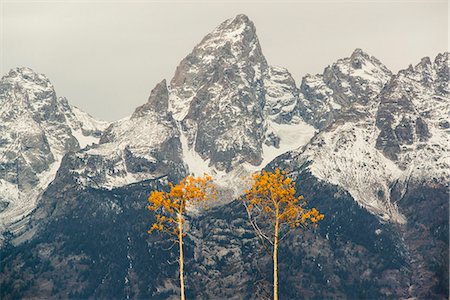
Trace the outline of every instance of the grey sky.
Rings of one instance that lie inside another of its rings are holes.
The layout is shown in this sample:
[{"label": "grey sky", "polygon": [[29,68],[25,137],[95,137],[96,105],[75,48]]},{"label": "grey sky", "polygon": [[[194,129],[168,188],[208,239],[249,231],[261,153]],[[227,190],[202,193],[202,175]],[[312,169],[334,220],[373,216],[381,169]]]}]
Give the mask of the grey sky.
[{"label": "grey sky", "polygon": [[54,85],[58,95],[67,97],[70,102],[100,119],[114,120],[127,116],[139,105],[145,103],[152,88],[164,78],[171,79],[178,64],[204,36],[223,21],[240,13],[246,13],[255,24],[263,52],[270,64],[286,67],[293,75],[298,85],[302,76],[308,73],[321,73],[325,67],[340,58],[349,56],[355,48],[360,48],[379,59],[389,68],[395,72],[417,62],[424,56],[435,57],[438,53],[448,50],[448,1],[297,1],[281,2],[235,1],[229,2],[207,1],[198,2],[112,1],[1,1],[1,74],[5,74],[9,69],[18,66],[27,66],[47,75]]}]

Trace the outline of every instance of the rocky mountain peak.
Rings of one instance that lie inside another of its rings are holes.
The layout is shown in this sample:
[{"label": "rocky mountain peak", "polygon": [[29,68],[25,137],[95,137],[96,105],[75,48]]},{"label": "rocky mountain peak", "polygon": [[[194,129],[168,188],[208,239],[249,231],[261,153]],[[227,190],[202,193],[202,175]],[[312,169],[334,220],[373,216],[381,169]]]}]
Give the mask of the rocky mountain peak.
[{"label": "rocky mountain peak", "polygon": [[324,81],[333,92],[333,98],[336,103],[342,106],[344,111],[348,109],[354,110],[353,104],[364,105],[368,105],[377,95],[392,75],[390,71],[376,58],[369,55],[360,49],[356,49],[350,57],[338,60],[338,61],[325,69],[323,75]]},{"label": "rocky mountain peak", "polygon": [[423,68],[432,67],[432,63],[429,57],[427,56],[428,57],[423,57],[420,62],[416,65],[416,69],[419,68]]},{"label": "rocky mountain peak", "polygon": [[170,83],[171,95],[170,105],[176,119],[182,120],[186,115],[189,109],[190,103],[201,87],[209,86],[215,83],[223,85],[230,81],[235,81],[236,77],[252,84],[261,79],[261,75],[267,68],[267,61],[262,53],[261,49],[254,25],[245,15],[239,15],[234,18],[225,21],[210,33],[206,35],[187,57],[183,59],[177,68],[174,76]]},{"label": "rocky mountain peak", "polygon": [[[234,61],[251,57],[256,57],[266,63],[263,55],[262,54],[258,38],[256,33],[256,29],[253,23],[246,15],[240,14],[233,18],[227,20],[223,22],[217,27],[203,38],[199,44],[194,48],[192,52],[186,59],[192,56],[196,57],[198,59],[197,63],[214,63],[223,60],[227,61],[232,60]],[[175,76],[170,85],[176,85],[177,81],[177,77]],[[179,64],[181,66],[183,62]]]},{"label": "rocky mountain peak", "polygon": [[430,57],[423,57],[420,62],[415,65],[410,64],[408,68],[399,71],[396,75],[400,77],[403,76],[411,78],[415,76],[428,77],[429,81],[433,81],[441,77],[445,80],[448,76],[449,63],[448,52],[444,52],[437,55],[433,61]]},{"label": "rocky mountain peak", "polygon": [[230,19],[228,19],[232,21],[229,23],[240,24],[245,24],[245,25],[254,27],[254,26],[253,22],[249,19],[247,15],[243,14],[239,14],[234,17],[235,18]]},{"label": "rocky mountain peak", "polygon": [[22,83],[20,84],[27,83],[32,83],[39,86],[48,87],[52,85],[49,80],[44,74],[36,73],[33,69],[26,67],[18,67],[10,70],[7,75],[3,76],[2,79],[11,82]]},{"label": "rocky mountain peak", "polygon": [[51,120],[58,119],[56,108],[57,97],[54,89],[48,78],[44,75],[38,73],[26,67],[17,68],[11,69],[7,75],[3,76],[0,82],[0,98],[6,100],[13,101],[15,102],[10,104],[15,106],[16,116],[19,111],[27,111],[32,117],[38,121],[43,120]]},{"label": "rocky mountain peak", "polygon": [[[376,58],[368,54],[358,47],[352,53],[350,57],[340,59],[325,69],[323,75],[326,81],[333,83],[333,78],[335,77],[346,80],[350,84],[360,81],[362,83],[372,83],[378,87],[377,90],[379,91],[393,73]],[[341,88],[344,86],[339,86],[337,87]]]},{"label": "rocky mountain peak", "polygon": [[158,83],[152,91],[147,102],[143,105],[137,108],[136,109],[131,118],[136,118],[144,116],[152,112],[160,115],[164,115],[168,112],[169,104],[169,95],[166,81],[165,79]]},{"label": "rocky mountain peak", "polygon": [[248,17],[247,15],[243,14],[239,14],[232,18],[228,19],[223,22],[218,26],[214,32],[223,31],[221,32],[226,32],[239,31],[244,27],[255,32],[256,32],[255,27],[253,23]]},{"label": "rocky mountain peak", "polygon": [[448,69],[449,59],[449,52],[442,52],[444,53],[439,53],[436,57],[434,61],[435,65],[440,66],[446,65]]},{"label": "rocky mountain peak", "polygon": [[323,73],[314,76],[307,74],[302,80],[300,87],[300,93],[299,110],[301,115],[307,122],[320,129],[330,125],[335,119],[341,118],[346,120],[364,118],[369,114],[373,116],[376,105],[376,98],[384,86],[391,79],[392,74],[378,59],[368,54],[361,49],[356,48],[349,57],[338,60],[330,66],[326,67]]},{"label": "rocky mountain peak", "polygon": [[376,59],[357,48],[349,58],[341,59],[327,68],[323,75],[305,76],[301,84],[300,107],[305,120],[321,129],[300,154],[303,159],[298,163],[311,162],[310,169],[314,175],[324,180],[344,187],[354,198],[371,212],[399,223],[405,222],[405,218],[393,202],[390,194],[391,184],[396,180],[403,181],[414,180],[443,182],[442,178],[448,178],[448,157],[445,150],[448,144],[448,121],[449,101],[448,80],[437,73],[441,65],[443,71],[447,65],[443,54],[434,60],[440,63],[432,63],[430,58],[424,58],[416,65],[393,75]]},{"label": "rocky mountain peak", "polygon": [[361,69],[365,63],[365,61],[366,61],[370,60],[370,56],[361,49],[360,48],[356,48],[353,52],[350,57],[351,66],[356,69]]},{"label": "rocky mountain peak", "polygon": [[249,45],[255,40],[257,41],[256,29],[253,23],[245,14],[240,14],[235,17],[227,20],[220,24],[215,30],[205,37],[202,43],[217,39],[218,38],[222,39],[222,43],[229,43],[233,44],[239,42]]}]

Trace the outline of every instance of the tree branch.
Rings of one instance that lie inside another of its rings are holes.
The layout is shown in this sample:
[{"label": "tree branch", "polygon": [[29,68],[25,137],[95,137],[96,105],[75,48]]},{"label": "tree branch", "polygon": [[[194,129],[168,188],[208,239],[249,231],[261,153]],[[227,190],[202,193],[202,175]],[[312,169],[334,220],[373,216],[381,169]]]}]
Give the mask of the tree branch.
[{"label": "tree branch", "polygon": [[266,252],[270,255],[272,255],[272,253],[267,246],[265,242],[266,239],[272,246],[273,244],[273,243],[262,231],[254,220],[252,219],[250,210],[249,210],[247,205],[245,201],[242,201],[245,207],[250,223],[252,226],[256,234],[260,240]]},{"label": "tree branch", "polygon": [[280,238],[279,237],[279,241],[283,240],[293,229],[291,228],[289,228],[287,232]]},{"label": "tree branch", "polygon": [[175,239],[173,242],[172,240],[172,245],[168,248],[161,248],[166,251],[167,251],[171,249],[176,245],[177,245],[177,241]]}]

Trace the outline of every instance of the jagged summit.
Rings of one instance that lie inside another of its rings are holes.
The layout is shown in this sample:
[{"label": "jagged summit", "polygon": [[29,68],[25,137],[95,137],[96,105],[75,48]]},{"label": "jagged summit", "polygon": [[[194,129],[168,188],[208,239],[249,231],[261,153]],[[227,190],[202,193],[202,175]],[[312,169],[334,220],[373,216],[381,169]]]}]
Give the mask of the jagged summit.
[{"label": "jagged summit", "polygon": [[[331,70],[338,71],[347,76],[359,78],[363,80],[378,79],[384,79],[384,77],[392,75],[391,71],[375,57],[370,55],[359,48],[356,48],[349,57],[338,60],[329,67],[325,69],[323,75],[327,77],[327,70]],[[369,78],[372,74],[375,78]]]},{"label": "jagged summit", "polygon": [[371,71],[366,69],[375,68],[380,70],[384,73],[389,74],[391,74],[391,71],[382,63],[375,57],[370,55],[366,52],[359,48],[356,48],[353,52],[349,58],[350,63],[352,68],[355,69],[364,69],[368,72],[370,72]]},{"label": "jagged summit", "polygon": [[415,65],[411,64],[405,69],[400,70],[395,76],[408,76],[415,72],[419,73],[423,78],[421,79],[427,80],[426,77],[430,80],[438,79],[438,77],[444,80],[449,78],[449,52],[444,52],[436,55],[433,61],[430,57],[423,57],[420,62]]},{"label": "jagged summit", "polygon": [[12,68],[7,74],[2,77],[2,80],[8,78],[13,79],[14,77],[17,81],[22,80],[20,81],[25,81],[37,83],[45,83],[50,84],[50,82],[48,78],[43,74],[39,73],[28,67],[15,67],[17,68]]},{"label": "jagged summit", "polygon": [[356,48],[352,53],[350,56],[351,61],[352,60],[360,58],[370,59],[370,55],[368,54],[360,48]]},{"label": "jagged summit", "polygon": [[192,51],[187,57],[182,60],[176,70],[175,74],[170,83],[171,91],[171,97],[170,106],[175,118],[181,120],[187,115],[190,104],[194,97],[201,87],[208,86],[216,82],[222,85],[230,80],[234,82],[234,77],[241,77],[242,79],[251,83],[261,76],[261,75],[267,68],[267,62],[262,52],[253,23],[245,15],[238,15],[237,17],[227,20],[206,36],[202,40]]},{"label": "jagged summit", "polygon": [[81,186],[111,189],[166,175],[170,178],[177,178],[185,173],[184,166],[182,162],[178,127],[168,109],[168,101],[169,97],[166,80],[162,80],[151,92],[147,102],[136,109],[131,116],[112,123],[103,133],[98,144],[67,156],[66,160],[70,166],[66,173],[60,176],[67,178],[64,180],[76,180]]},{"label": "jagged summit", "polygon": [[136,109],[131,118],[135,118],[142,117],[147,114],[152,113],[161,115],[165,115],[168,111],[169,105],[169,101],[167,84],[165,79],[158,83],[152,91],[147,102],[143,105],[137,108]]},{"label": "jagged summit", "polygon": [[376,106],[376,97],[392,76],[391,71],[375,57],[371,56],[362,50],[358,48],[348,57],[340,59],[324,69],[323,74],[311,75],[306,75],[302,80],[300,87],[300,95],[299,108],[301,116],[309,123],[320,129],[326,127],[332,123],[338,118],[343,118],[347,119],[363,117],[368,114],[373,114]]},{"label": "jagged summit", "polygon": [[308,161],[308,168],[314,176],[320,179],[342,187],[350,193],[354,199],[368,210],[384,219],[402,223],[405,219],[392,202],[389,195],[389,185],[393,178],[399,174],[398,168],[375,149],[375,130],[376,114],[379,100],[378,95],[393,74],[377,59],[360,49],[356,49],[349,57],[338,60],[326,68],[322,74],[304,76],[300,89],[300,107],[301,115],[311,124],[321,130],[304,149],[299,149],[297,165],[301,165]]},{"label": "jagged summit", "polygon": [[[45,75],[38,73],[27,67],[18,67],[10,70],[7,75],[3,76],[1,80],[0,99],[12,101],[14,99],[21,102],[15,102],[16,107],[14,109],[16,112],[24,110],[28,110],[35,119],[47,120],[55,118],[57,97],[53,87],[49,80]],[[13,97],[21,93],[23,97]]]},{"label": "jagged summit", "polygon": [[254,24],[249,18],[247,15],[243,14],[239,14],[234,17],[226,20],[219,25],[213,32],[230,32],[235,31],[239,32],[243,29],[247,29],[253,31],[255,34],[256,30]]},{"label": "jagged summit", "polygon": [[258,39],[256,33],[256,29],[253,22],[244,14],[240,14],[235,17],[227,20],[223,22],[210,33],[203,38],[200,44],[201,45],[213,42],[222,44],[229,43],[233,44],[237,42],[242,41],[249,43],[253,39]]},{"label": "jagged summit", "polygon": [[244,24],[249,25],[254,27],[254,25],[252,21],[250,20],[248,16],[242,13],[237,15],[233,18],[231,18],[222,23],[222,25],[227,23],[231,24],[235,23],[236,24]]},{"label": "jagged summit", "polygon": [[416,68],[423,67],[427,67],[432,65],[432,63],[430,59],[430,57],[426,56],[428,57],[423,57],[420,62],[416,66]]},{"label": "jagged summit", "polygon": [[442,52],[444,53],[439,53],[436,57],[434,61],[435,64],[438,65],[446,65],[446,66],[448,70],[449,58],[450,53],[448,52]]}]

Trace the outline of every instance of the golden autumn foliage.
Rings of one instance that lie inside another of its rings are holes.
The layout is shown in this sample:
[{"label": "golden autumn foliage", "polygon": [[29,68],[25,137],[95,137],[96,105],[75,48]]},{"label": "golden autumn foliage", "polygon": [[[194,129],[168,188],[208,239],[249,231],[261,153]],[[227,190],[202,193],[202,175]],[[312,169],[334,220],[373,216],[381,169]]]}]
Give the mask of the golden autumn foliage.
[{"label": "golden autumn foliage", "polygon": [[175,185],[169,182],[170,192],[158,191],[153,191],[148,199],[150,204],[146,207],[150,210],[156,212],[156,221],[147,232],[152,233],[154,230],[171,234],[178,235],[179,231],[178,225],[180,216],[182,224],[185,221],[183,216],[189,206],[207,205],[207,201],[216,199],[216,190],[211,177],[206,174],[202,177],[197,177],[189,176],[185,178],[179,183]]},{"label": "golden autumn foliage", "polygon": [[174,186],[171,182],[169,192],[157,191],[152,192],[148,199],[149,204],[147,207],[150,211],[154,211],[156,220],[148,231],[149,235],[155,231],[164,232],[177,237],[179,246],[179,265],[180,287],[180,299],[185,300],[184,285],[184,267],[183,244],[183,237],[185,234],[183,231],[183,225],[185,222],[184,214],[189,206],[205,206],[207,201],[216,199],[216,190],[211,177],[206,174],[202,177],[197,177],[189,176],[185,178],[179,183]]},{"label": "golden autumn foliage", "polygon": [[251,179],[251,189],[245,190],[245,194],[242,199],[246,207],[250,222],[257,235],[260,239],[266,251],[270,252],[267,243],[272,245],[272,252],[274,268],[274,274],[273,293],[274,299],[278,299],[278,243],[286,236],[289,231],[298,227],[307,227],[308,224],[315,224],[325,217],[315,208],[309,209],[305,208],[306,202],[303,196],[295,196],[296,192],[293,180],[287,177],[285,172],[281,171],[277,168],[274,172],[263,171],[262,173],[255,173]]},{"label": "golden autumn foliage", "polygon": [[305,208],[306,202],[303,196],[295,197],[296,191],[292,179],[285,176],[285,172],[277,169],[272,173],[265,171],[261,173],[255,173],[252,177],[251,188],[245,191],[245,198],[248,210],[252,211],[256,208],[259,213],[263,214],[273,222],[278,219],[280,228],[283,224],[293,228],[300,226],[304,226],[308,223],[316,223],[323,219],[324,215],[319,213],[315,208],[309,210]]}]

